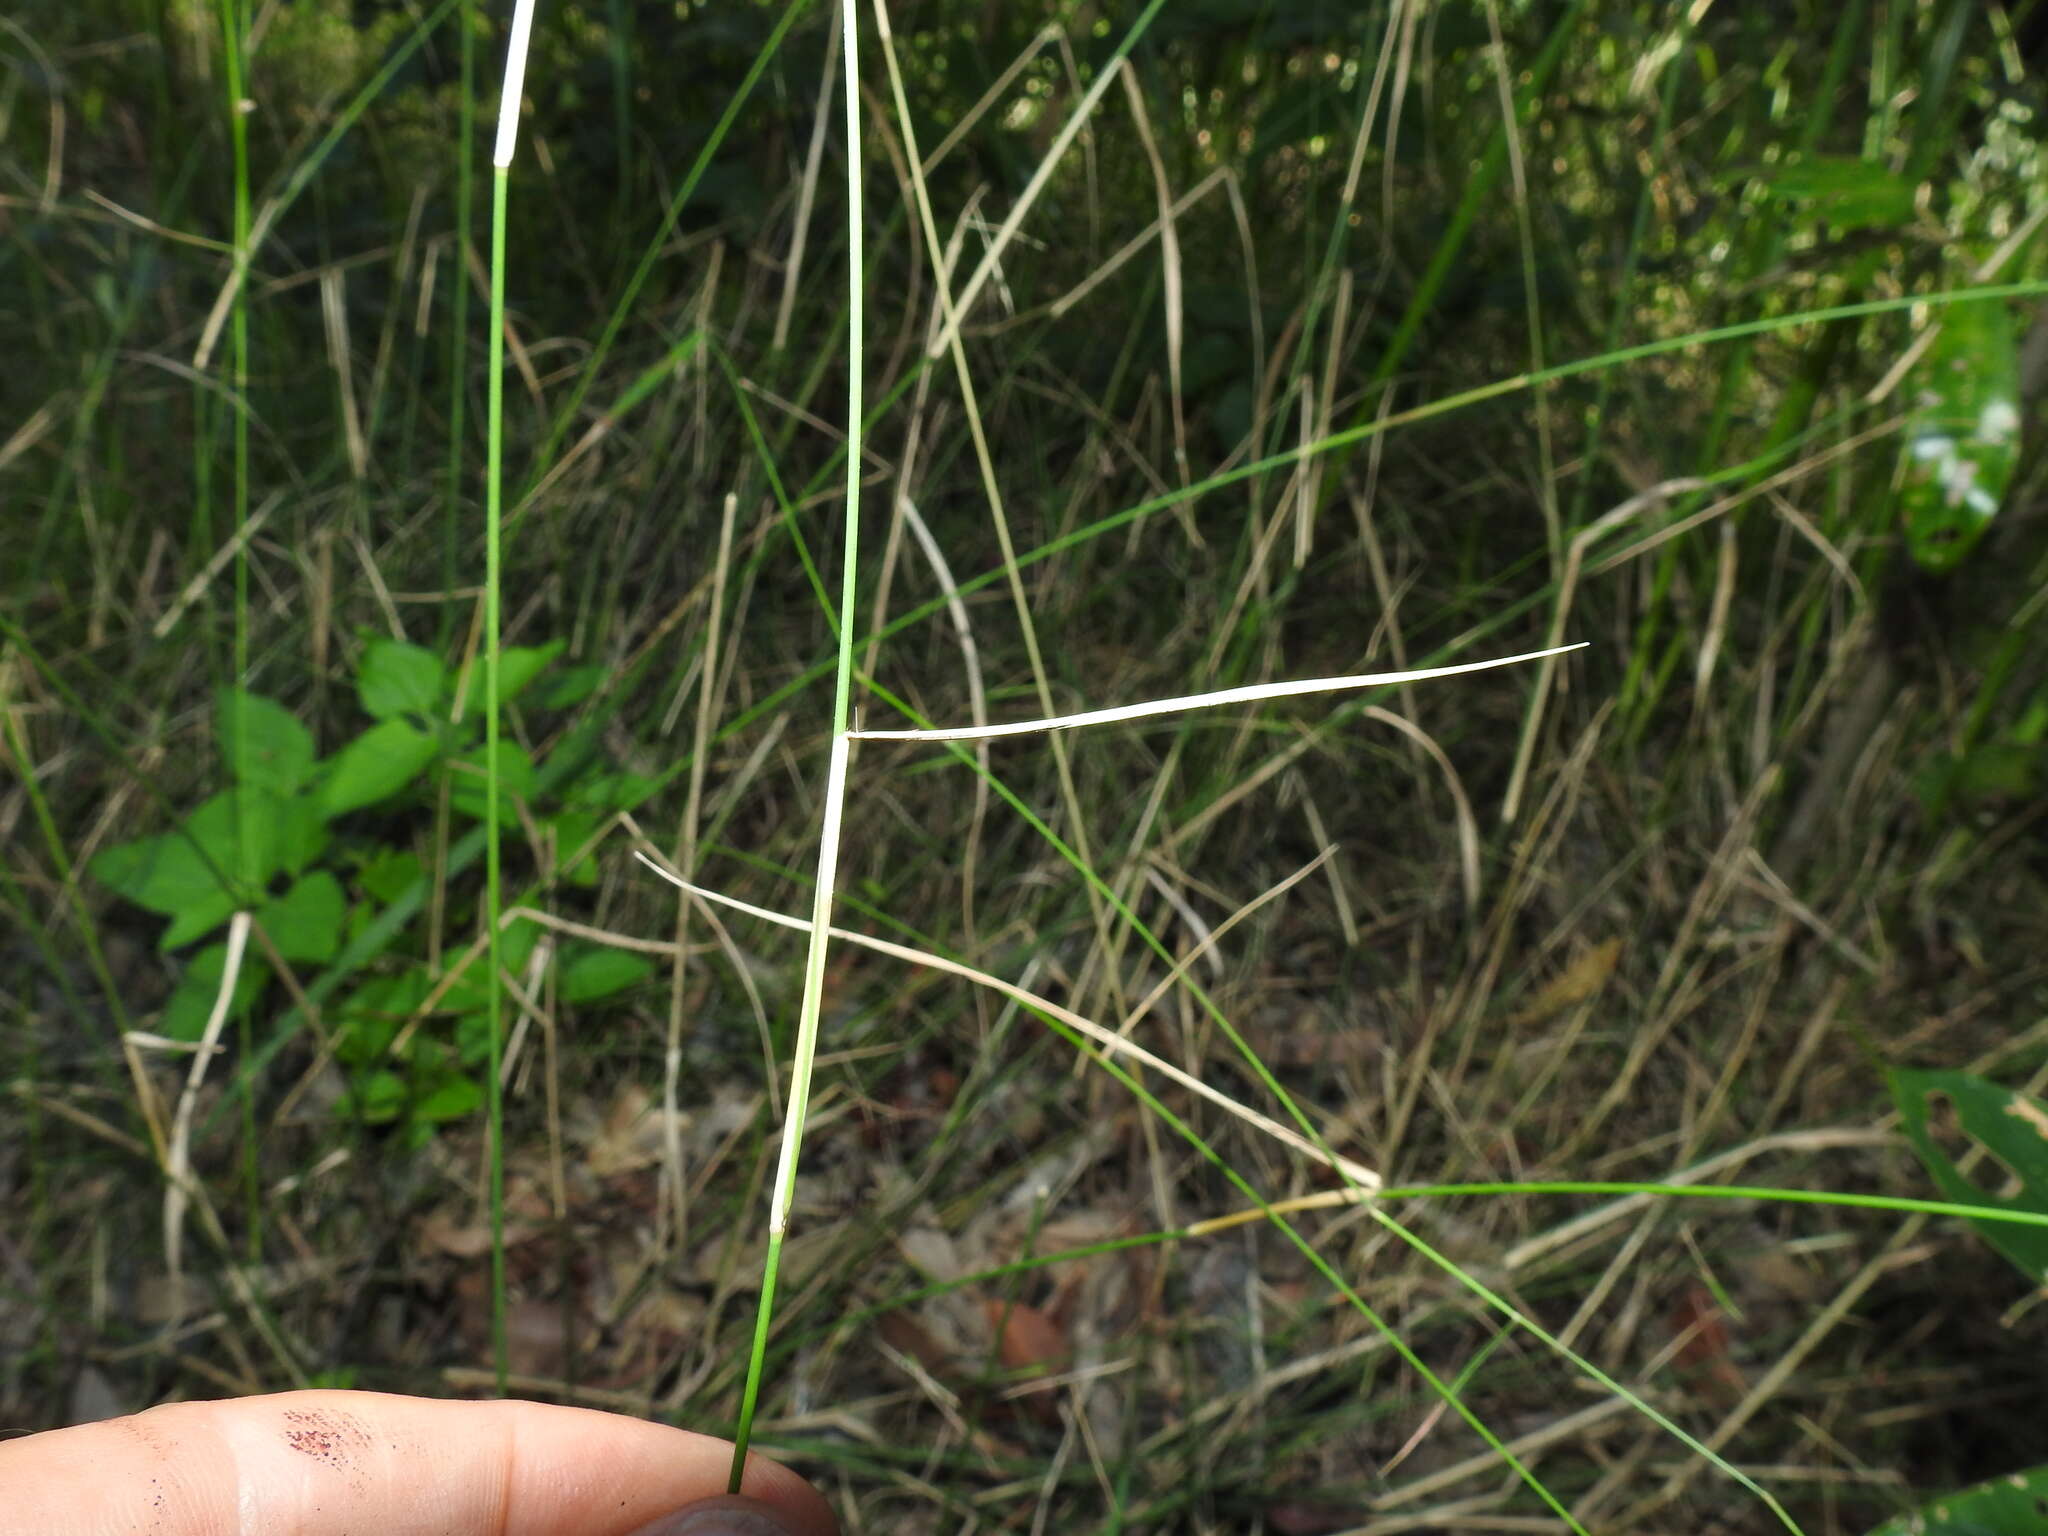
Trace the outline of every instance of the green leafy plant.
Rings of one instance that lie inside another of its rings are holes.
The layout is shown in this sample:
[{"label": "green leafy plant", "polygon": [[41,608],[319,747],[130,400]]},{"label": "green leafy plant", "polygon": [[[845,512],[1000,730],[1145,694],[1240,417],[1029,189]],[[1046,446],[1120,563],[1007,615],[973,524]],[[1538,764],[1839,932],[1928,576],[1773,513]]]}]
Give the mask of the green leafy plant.
[{"label": "green leafy plant", "polygon": [[[1909,1141],[1947,1198],[1978,1206],[2048,1216],[2048,1108],[2029,1096],[1964,1071],[1897,1071],[1891,1074],[1890,1088]],[[2031,1286],[2040,1286],[2048,1276],[2048,1230],[1973,1217],[1972,1223],[1990,1244],[2019,1268]],[[1934,1104],[1944,1098],[1951,1107],[1957,1129],[2015,1180],[2019,1188],[2002,1192],[1979,1183],[1936,1142],[1933,1127]]]},{"label": "green leafy plant", "polygon": [[2012,314],[2003,304],[1962,305],[1944,317],[1911,381],[1912,420],[1905,443],[1900,498],[1909,549],[1918,566],[1937,573],[1953,569],[1979,542],[2002,504],[2020,455],[2021,421],[2018,348]]},{"label": "green leafy plant", "polygon": [[[1895,1071],[1890,1076],[1891,1092],[1910,1143],[1945,1196],[1957,1202],[2038,1217],[2048,1216],[2048,1108],[2029,1096],[1964,1071]],[[2016,1536],[2048,1528],[2048,1465],[1996,1478],[1943,1498],[1879,1526],[1870,1536],[1905,1536],[1909,1532],[1942,1536]],[[2037,1288],[2048,1278],[2048,1228],[1986,1217],[1969,1217],[1972,1226]],[[1998,1167],[2002,1188],[1985,1187],[1935,1140],[1936,1106],[1944,1100],[1953,1116],[1954,1126]]]},{"label": "green leafy plant", "polygon": [[1872,1531],[1869,1536],[2034,1536],[2048,1525],[2048,1466],[1996,1478],[1934,1501],[1915,1511],[1897,1517]]},{"label": "green leafy plant", "polygon": [[[427,866],[399,837],[404,823],[357,813],[427,808],[445,781],[450,815],[480,821],[490,808],[481,720],[466,704],[471,682],[426,648],[368,635],[356,670],[357,695],[370,724],[323,759],[305,725],[274,699],[226,688],[216,698],[215,735],[233,786],[204,800],[168,831],[106,848],[88,866],[95,877],[138,906],[169,918],[158,945],[166,953],[206,940],[237,910],[252,910],[268,948],[253,951],[234,980],[229,1017],[250,1017],[274,981],[273,964],[324,966],[384,908],[424,878]],[[337,1112],[371,1124],[401,1124],[412,1140],[476,1110],[485,1098],[478,1072],[489,1056],[487,969],[472,947],[434,972],[417,941],[398,945],[397,965],[362,981],[325,1013],[329,1045],[348,1078]],[[507,739],[495,753],[500,817],[515,822],[522,810],[550,846],[554,878],[571,886],[591,886],[597,879],[590,847],[611,814],[644,794],[647,781],[592,763],[543,802],[536,767],[526,749]],[[544,930],[530,919],[514,918],[500,936],[501,984],[552,985],[565,1003],[597,1003],[642,982],[654,969],[647,957],[582,942],[566,943],[533,968]],[[157,1024],[159,1034],[182,1041],[198,1040],[225,981],[227,945],[216,940],[190,955]],[[564,648],[558,643],[504,650],[499,667],[500,698],[516,699],[539,681]],[[544,708],[573,706],[601,681],[601,671],[572,667],[535,692]]]}]

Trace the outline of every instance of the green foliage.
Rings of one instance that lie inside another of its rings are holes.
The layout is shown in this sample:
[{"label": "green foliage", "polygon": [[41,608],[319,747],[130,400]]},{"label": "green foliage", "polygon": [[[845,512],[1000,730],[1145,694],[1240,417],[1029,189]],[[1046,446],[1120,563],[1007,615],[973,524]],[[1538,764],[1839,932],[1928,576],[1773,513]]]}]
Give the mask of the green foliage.
[{"label": "green foliage", "polygon": [[[247,1019],[270,989],[270,950],[287,965],[324,966],[385,907],[409,895],[428,875],[401,813],[430,811],[444,785],[452,812],[480,819],[486,812],[480,673],[458,678],[433,651],[368,635],[357,666],[356,695],[373,722],[323,760],[307,727],[274,700],[231,688],[217,694],[215,736],[235,786],[203,801],[170,831],[106,848],[88,866],[93,876],[136,905],[169,918],[158,947],[167,953],[211,936],[235,911],[251,908],[269,948],[251,944],[228,1004],[228,1020]],[[485,1101],[478,1070],[489,1055],[485,961],[465,948],[438,974],[426,966],[423,935],[393,946],[394,969],[369,977],[326,1013],[331,1047],[348,1080],[335,1112],[369,1124],[394,1125],[415,1142],[440,1123],[466,1118]],[[538,768],[525,748],[507,738],[497,747],[502,819],[516,826],[523,811],[552,836],[556,858],[572,855],[598,833],[610,812],[648,791],[648,780],[591,765],[558,786],[556,805],[541,805]],[[646,980],[655,968],[646,957],[595,945],[572,944],[538,977],[570,1005],[598,1003]],[[190,956],[157,1025],[161,1034],[180,1040],[199,1039],[217,1002],[225,971],[226,945],[216,940]],[[564,646],[507,648],[500,660],[501,693],[511,698],[541,679]],[[542,929],[521,918],[506,925],[499,948],[504,974],[528,984]],[[602,668],[578,667],[537,694],[549,705],[586,696],[602,682]],[[574,886],[596,883],[595,860],[587,853],[560,875]],[[351,825],[352,813],[375,807],[384,815]]]},{"label": "green foliage", "polygon": [[369,637],[359,665],[357,687],[364,711],[380,721],[405,713],[426,714],[434,710],[448,690],[448,677],[440,658],[424,648],[382,637]]},{"label": "green foliage", "polygon": [[1901,499],[1910,553],[1923,569],[1939,572],[1953,569],[1980,540],[2004,500],[2022,446],[2018,352],[2011,313],[1999,302],[1951,305],[1912,382],[1913,419],[1907,435]]},{"label": "green foliage", "polygon": [[1911,222],[1915,209],[1915,182],[1882,164],[1857,158],[1818,155],[1805,158],[1774,173],[1766,184],[1771,195],[1823,221],[1835,235],[1873,228],[1896,228]]},{"label": "green foliage", "polygon": [[515,742],[500,740],[493,755],[481,747],[451,761],[450,806],[458,813],[482,820],[488,810],[487,765],[490,757],[495,755],[499,781],[499,810],[502,821],[515,821],[517,803],[531,800],[536,792],[537,773],[530,755]]},{"label": "green foliage", "polygon": [[588,945],[571,948],[562,965],[561,995],[571,1003],[597,1001],[643,981],[653,974],[654,964],[645,956],[605,946]]},{"label": "green foliage", "polygon": [[2048,1527],[2048,1465],[1996,1478],[1936,1500],[1911,1513],[1901,1515],[1874,1529],[1868,1536],[2035,1536]]},{"label": "green foliage", "polygon": [[1981,807],[2023,803],[2037,795],[2048,776],[2048,744],[2039,741],[1995,740],[1978,744],[1961,754],[1941,753],[1934,757],[1918,776],[1915,786],[1924,805],[1937,816],[1950,806]]},{"label": "green foliage", "polygon": [[[1891,1092],[1909,1140],[1944,1195],[1955,1202],[2048,1216],[2048,1108],[2026,1095],[1965,1072],[1895,1070],[1890,1076]],[[2048,1527],[2048,1465],[2000,1477],[1933,1501],[1876,1528],[1869,1536],[2034,1536]],[[2019,1269],[2030,1287],[2038,1288],[2048,1276],[2048,1228],[1973,1218],[1976,1231]],[[1972,1180],[1935,1140],[1935,1104],[1945,1099],[1956,1128],[1984,1154],[1995,1176],[1988,1183],[2017,1191],[2005,1193]]]},{"label": "green foliage", "polygon": [[341,885],[331,872],[318,868],[296,881],[284,895],[272,899],[258,911],[257,920],[283,960],[290,962],[325,963],[337,953],[347,904]]},{"label": "green foliage", "polygon": [[297,873],[318,854],[327,841],[325,830],[300,797],[284,797],[262,788],[246,785],[205,800],[174,832],[108,848],[93,859],[90,872],[117,892],[146,909],[173,918],[159,944],[167,952],[211,932],[280,873]]},{"label": "green foliage", "polygon": [[[517,698],[564,651],[565,643],[559,640],[540,647],[505,647],[500,654],[498,676],[498,691],[501,702],[508,702]],[[466,679],[471,697],[481,697],[482,668],[480,662],[474,670],[474,676]],[[580,673],[594,673],[592,687],[603,680],[606,671],[600,664],[573,669]],[[552,707],[563,707],[558,702]]]},{"label": "green foliage", "polygon": [[440,740],[400,717],[381,721],[343,748],[335,758],[320,795],[321,814],[328,819],[382,801],[416,780],[441,754]]},{"label": "green foliage", "polygon": [[[1963,1071],[1895,1071],[1890,1075],[1891,1090],[1909,1140],[1945,1196],[1955,1201],[2033,1214],[2048,1214],[2048,1108],[2027,1096]],[[1958,1129],[1993,1160],[1994,1167],[2018,1182],[2018,1193],[2004,1194],[1971,1180],[1935,1141],[1931,1121],[1931,1100],[1945,1097],[1953,1111]],[[2032,1287],[2048,1279],[2048,1228],[1988,1221],[1974,1221],[1982,1237],[2020,1269]]]},{"label": "green foliage", "polygon": [[222,688],[216,694],[216,729],[221,752],[232,777],[240,784],[288,796],[297,792],[310,776],[316,756],[312,735],[294,716],[272,701],[234,689]]}]

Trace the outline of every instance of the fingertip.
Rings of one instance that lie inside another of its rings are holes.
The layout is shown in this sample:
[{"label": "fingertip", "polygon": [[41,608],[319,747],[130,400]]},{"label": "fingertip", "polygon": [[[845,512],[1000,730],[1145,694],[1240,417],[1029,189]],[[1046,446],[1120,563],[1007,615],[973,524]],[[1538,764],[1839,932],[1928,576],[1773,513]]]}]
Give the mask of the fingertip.
[{"label": "fingertip", "polygon": [[[777,1531],[768,1536],[838,1536],[839,1523],[821,1492],[801,1474],[764,1456],[749,1455],[743,1479],[744,1494],[718,1496],[688,1504],[678,1511],[678,1516],[727,1510],[759,1512],[780,1523]],[[703,1536],[716,1536],[717,1528],[707,1526]],[[700,1536],[694,1529],[687,1536]]]},{"label": "fingertip", "polygon": [[727,1495],[699,1501],[642,1527],[631,1536],[800,1536],[774,1505],[762,1500],[736,1495]]}]

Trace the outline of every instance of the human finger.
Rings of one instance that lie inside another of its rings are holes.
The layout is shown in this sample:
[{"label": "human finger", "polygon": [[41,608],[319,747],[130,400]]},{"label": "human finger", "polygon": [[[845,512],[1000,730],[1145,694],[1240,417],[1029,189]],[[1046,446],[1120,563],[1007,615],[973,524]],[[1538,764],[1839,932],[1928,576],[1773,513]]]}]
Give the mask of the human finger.
[{"label": "human finger", "polygon": [[[104,1536],[141,1529],[166,1536],[205,1536],[250,1530],[318,1536],[375,1531],[384,1536],[629,1536],[696,1503],[725,1495],[732,1451],[724,1440],[613,1414],[515,1401],[456,1402],[347,1391],[309,1391],[225,1401],[186,1403],[0,1444],[0,1532],[56,1536]],[[835,1536],[836,1524],[823,1500],[799,1475],[763,1458],[750,1456],[742,1491],[753,1520],[779,1522],[788,1536]]]}]

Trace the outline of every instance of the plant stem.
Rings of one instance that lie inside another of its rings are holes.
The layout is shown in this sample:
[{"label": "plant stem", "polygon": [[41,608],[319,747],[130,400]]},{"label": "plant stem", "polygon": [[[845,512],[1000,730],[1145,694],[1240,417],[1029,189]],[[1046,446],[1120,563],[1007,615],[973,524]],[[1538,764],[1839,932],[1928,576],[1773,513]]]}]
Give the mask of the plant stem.
[{"label": "plant stem", "polygon": [[847,177],[848,306],[845,510],[835,683],[830,750],[809,944],[787,1112],[773,1189],[762,1288],[735,1440],[729,1490],[740,1493],[758,1398],[784,1234],[787,1227],[816,1048],[850,744],[848,739],[857,589],[863,369],[863,274],[862,205],[856,8],[851,0],[841,0]]},{"label": "plant stem", "polygon": [[504,1224],[504,1175],[500,937],[502,911],[499,746],[499,665],[500,661],[505,249],[509,176],[533,12],[533,0],[517,0],[503,81],[493,174],[488,361],[486,495],[486,570],[484,604],[485,797],[488,1065],[487,1101],[493,1354],[498,1394],[507,1393],[509,1372]]}]

